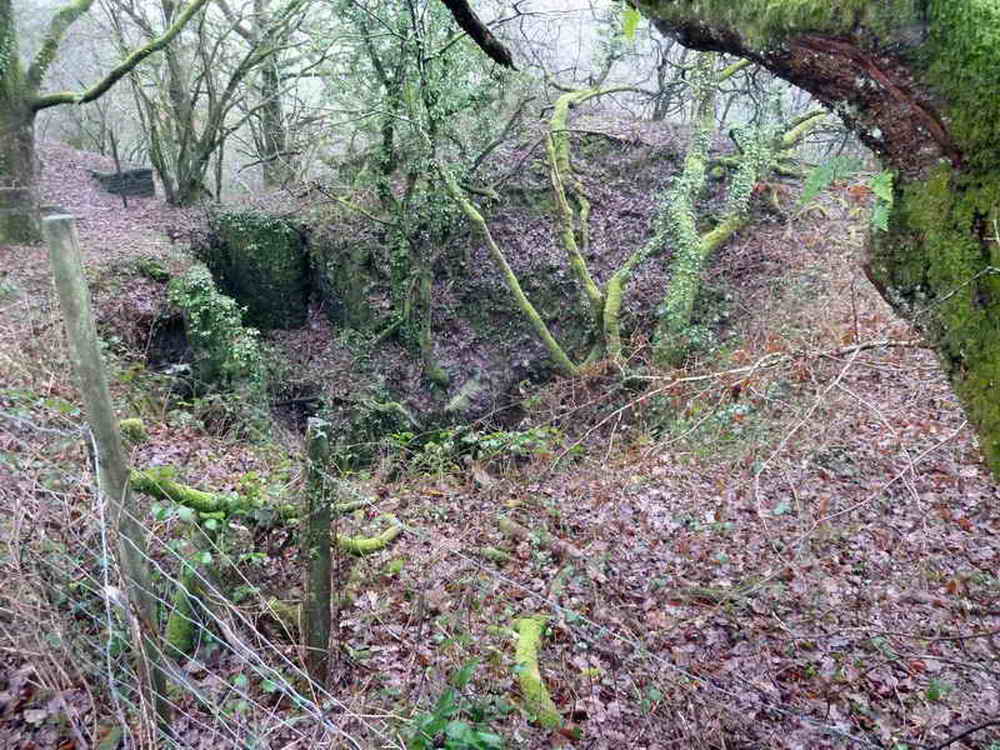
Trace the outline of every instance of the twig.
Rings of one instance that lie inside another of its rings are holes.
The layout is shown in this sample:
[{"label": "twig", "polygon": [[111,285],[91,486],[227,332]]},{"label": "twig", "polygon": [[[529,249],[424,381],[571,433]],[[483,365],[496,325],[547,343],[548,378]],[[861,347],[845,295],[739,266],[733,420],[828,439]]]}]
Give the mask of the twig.
[{"label": "twig", "polygon": [[988,727],[1000,725],[1000,719],[994,719],[975,726],[957,735],[955,735],[943,742],[936,745],[923,745],[928,750],[940,750],[972,734]]},{"label": "twig", "polygon": [[[761,370],[768,369],[802,358],[836,358],[872,349],[891,347],[923,348],[927,346],[922,340],[898,340],[888,339],[860,343],[818,352],[769,353],[752,364],[727,370],[701,375],[674,378],[665,384],[639,396],[613,412],[588,430],[584,435],[558,455],[550,466],[550,472],[573,450],[584,442],[590,435],[627,410],[654,396],[661,394],[679,385],[716,380],[735,375],[749,375]],[[668,379],[663,376],[628,376],[630,380],[656,382]]]}]

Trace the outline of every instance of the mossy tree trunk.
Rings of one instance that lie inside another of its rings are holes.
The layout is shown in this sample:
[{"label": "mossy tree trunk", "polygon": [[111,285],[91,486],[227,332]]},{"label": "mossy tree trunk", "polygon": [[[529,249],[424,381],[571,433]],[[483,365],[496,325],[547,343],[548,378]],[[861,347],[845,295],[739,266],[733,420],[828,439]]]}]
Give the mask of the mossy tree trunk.
[{"label": "mossy tree trunk", "polygon": [[716,53],[701,53],[690,77],[693,93],[696,129],[693,141],[687,152],[684,167],[667,197],[665,206],[667,230],[673,245],[670,280],[653,341],[654,354],[661,363],[677,365],[689,351],[691,339],[697,333],[692,327],[693,310],[702,285],[702,273],[708,258],[735,233],[749,223],[752,193],[758,182],[768,177],[783,158],[790,158],[804,136],[825,119],[827,113],[821,109],[807,113],[788,123],[778,123],[771,113],[765,113],[762,124],[751,129],[732,129],[741,153],[734,165],[722,214],[717,224],[709,231],[701,232],[695,206],[697,196],[704,188],[709,145],[716,128],[716,95],[719,85],[750,63],[745,59],[716,71]]},{"label": "mossy tree trunk", "polygon": [[639,0],[638,6],[663,31],[691,48],[728,52],[750,59],[811,93],[839,113],[894,176],[891,211],[885,230],[872,230],[865,269],[872,282],[893,308],[920,328],[931,341],[978,434],[989,468],[1000,477],[1000,226],[1000,98],[996,94],[1000,73],[1000,4],[970,0],[889,1],[771,0],[679,2]]},{"label": "mossy tree trunk", "polygon": [[672,192],[665,207],[668,215],[668,225],[674,245],[674,253],[669,290],[664,301],[664,312],[660,319],[654,339],[654,348],[659,359],[668,358],[667,351],[678,351],[678,339],[687,332],[695,297],[700,286],[700,277],[705,258],[710,251],[703,245],[699,232],[694,203],[705,182],[705,174],[711,140],[716,128],[716,95],[720,78],[716,71],[717,57],[714,53],[703,53],[697,60],[689,75],[693,108],[694,136],[688,148],[682,172],[675,180]]}]

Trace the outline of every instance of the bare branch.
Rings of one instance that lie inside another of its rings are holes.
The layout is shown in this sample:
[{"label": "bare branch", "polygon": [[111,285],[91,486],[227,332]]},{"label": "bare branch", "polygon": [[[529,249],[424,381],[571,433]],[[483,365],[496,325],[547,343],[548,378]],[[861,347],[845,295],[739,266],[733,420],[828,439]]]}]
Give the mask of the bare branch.
[{"label": "bare branch", "polygon": [[30,90],[34,92],[40,87],[47,71],[52,62],[68,28],[81,16],[87,12],[94,0],[74,0],[58,10],[52,19],[45,37],[28,71],[27,78]]}]

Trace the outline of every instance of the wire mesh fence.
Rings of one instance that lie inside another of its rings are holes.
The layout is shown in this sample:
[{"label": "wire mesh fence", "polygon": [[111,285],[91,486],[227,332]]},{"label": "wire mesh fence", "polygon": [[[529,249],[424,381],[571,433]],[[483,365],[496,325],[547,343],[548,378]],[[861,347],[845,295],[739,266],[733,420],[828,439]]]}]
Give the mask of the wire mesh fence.
[{"label": "wire mesh fence", "polygon": [[[795,577],[806,574],[840,513],[857,513],[858,501],[764,511],[781,475],[765,473],[738,484],[752,507],[705,510],[697,498],[671,497],[671,512],[641,510],[637,498],[649,499],[650,483],[621,484],[621,475],[602,485],[584,465],[590,496],[573,507],[546,501],[547,486],[513,474],[455,487],[442,474],[384,497],[368,496],[352,482],[323,467],[335,504],[353,500],[353,510],[334,521],[333,538],[375,538],[389,522],[403,527],[399,539],[362,556],[335,545],[329,670],[324,680],[306,674],[299,617],[305,562],[284,524],[237,513],[220,521],[163,501],[150,503],[141,517],[159,608],[158,657],[167,674],[172,721],[162,726],[146,703],[130,634],[132,614],[115,560],[111,524],[91,473],[45,480],[20,496],[9,496],[3,614],[6,663],[20,678],[21,701],[39,707],[22,712],[42,747],[54,716],[51,737],[71,737],[77,746],[130,747],[488,747],[500,733],[514,746],[551,742],[521,677],[516,622],[527,615],[547,618],[538,656],[543,685],[558,709],[557,737],[598,747],[721,747],[736,736],[759,746],[880,747],[879,732],[842,712],[837,700],[795,697],[793,687],[824,668],[819,654],[871,644],[872,623],[825,623],[820,609],[793,623],[788,614],[819,594],[796,592]],[[18,416],[6,421],[38,455],[50,455],[45,446],[75,442],[86,455],[86,428],[49,427]],[[745,544],[760,558],[754,576],[725,575],[725,562],[708,556],[714,538],[726,552]],[[900,484],[919,484],[918,456],[867,494],[867,504],[883,506]],[[774,671],[766,667],[775,631],[788,649],[811,639],[829,641]],[[802,405],[799,421],[814,418],[818,406],[858,363],[847,358],[814,402]],[[677,472],[652,457],[646,467],[659,485],[677,493]],[[886,642],[882,662],[903,660],[904,647]],[[185,652],[176,649],[176,632],[187,629]],[[943,451],[955,434],[943,434],[932,444]],[[28,695],[27,686],[50,697],[40,704]],[[684,571],[670,550],[689,561]],[[982,678],[966,672],[968,687]],[[775,471],[790,470],[774,456]]]}]

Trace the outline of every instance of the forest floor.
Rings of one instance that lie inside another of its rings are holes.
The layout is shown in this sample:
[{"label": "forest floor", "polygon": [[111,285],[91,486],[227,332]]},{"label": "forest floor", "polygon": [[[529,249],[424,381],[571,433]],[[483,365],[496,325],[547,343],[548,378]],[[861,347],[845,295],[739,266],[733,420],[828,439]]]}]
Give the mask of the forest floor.
[{"label": "forest floor", "polygon": [[[878,296],[859,271],[867,218],[865,189],[857,185],[836,185],[810,209],[742,232],[717,255],[705,280],[729,309],[716,346],[684,367],[626,382],[606,366],[526,392],[518,429],[479,429],[476,452],[462,458],[445,444],[470,433],[443,433],[411,454],[403,444],[370,472],[345,478],[371,505],[337,523],[342,534],[378,532],[385,512],[397,515],[405,533],[378,555],[336,560],[336,586],[347,594],[336,613],[330,675],[325,689],[302,681],[299,656],[265,602],[301,591],[302,561],[278,529],[255,545],[236,528],[232,545],[244,554],[228,573],[227,628],[178,667],[173,733],[180,747],[447,747],[526,747],[637,748],[1000,748],[1000,492],[984,468],[971,430],[933,355]],[[87,748],[108,737],[129,694],[118,677],[102,580],[100,525],[78,405],[43,247],[0,247],[0,498],[7,513],[0,529],[0,639],[0,744],[7,747]],[[301,435],[280,424],[266,443],[243,441],[212,420],[191,418],[134,351],[162,303],[163,287],[138,273],[146,257],[176,271],[191,262],[173,236],[198,223],[197,212],[171,210],[156,199],[121,200],[98,192],[83,169],[107,167],[102,159],[50,144],[44,154],[50,197],[76,215],[119,409],[146,420],[150,439],[132,449],[135,465],[175,465],[185,482],[203,489],[299,495],[304,485]],[[539,650],[540,672],[561,718],[559,730],[540,728],[519,686],[514,622],[533,613],[549,617]],[[146,520],[159,547],[152,559],[167,569],[180,520],[163,512]],[[295,346],[323,349],[336,334],[316,315]],[[649,354],[638,334],[631,341],[635,361]],[[429,728],[430,739],[409,737],[417,725]]]}]

